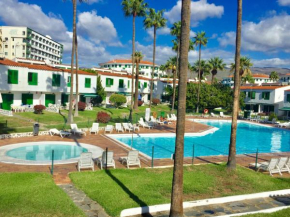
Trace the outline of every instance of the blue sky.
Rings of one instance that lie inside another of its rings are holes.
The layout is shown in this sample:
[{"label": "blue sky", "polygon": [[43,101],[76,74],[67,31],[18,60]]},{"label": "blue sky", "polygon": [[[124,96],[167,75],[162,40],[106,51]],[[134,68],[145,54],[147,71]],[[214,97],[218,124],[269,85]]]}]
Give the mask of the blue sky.
[{"label": "blue sky", "polygon": [[[113,59],[131,57],[132,19],[124,17],[120,0],[90,0],[86,3],[78,4],[78,12],[77,22],[79,41],[80,62],[82,66],[96,66],[100,63]],[[251,57],[255,66],[270,67],[290,67],[290,0],[243,0],[243,23],[242,54]],[[70,63],[72,27],[72,4],[70,0],[51,0],[47,1],[39,0],[0,0],[0,25],[27,26],[43,34],[47,34],[64,45],[64,63]],[[234,50],[237,0],[194,0],[192,4],[191,29],[191,36],[200,31],[205,31],[209,40],[207,47],[203,48],[202,58],[207,59],[216,56],[223,58],[227,64],[234,60]],[[171,49],[173,37],[168,33],[172,23],[180,19],[181,0],[145,0],[149,5],[157,10],[166,9],[164,16],[168,19],[166,28],[158,30],[157,47],[157,63],[162,64],[170,57],[176,55]],[[143,18],[137,18],[136,25],[136,49],[143,52],[146,60],[152,60],[152,31],[143,29]],[[197,50],[189,52],[189,60],[192,64],[197,58],[198,54]]]}]

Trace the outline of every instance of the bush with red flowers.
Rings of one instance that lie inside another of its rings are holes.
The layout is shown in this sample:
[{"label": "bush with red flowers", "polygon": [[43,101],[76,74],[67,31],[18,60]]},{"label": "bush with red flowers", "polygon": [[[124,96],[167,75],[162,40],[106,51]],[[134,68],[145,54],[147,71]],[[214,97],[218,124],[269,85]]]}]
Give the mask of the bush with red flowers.
[{"label": "bush with red flowers", "polygon": [[111,117],[108,113],[104,112],[98,112],[97,115],[97,122],[102,123],[108,123],[110,121]]},{"label": "bush with red flowers", "polygon": [[47,108],[43,105],[35,105],[34,108],[34,113],[37,114],[43,114],[43,110],[44,110]]},{"label": "bush with red flowers", "polygon": [[155,105],[161,104],[160,103],[160,99],[154,98],[152,100],[152,104]]},{"label": "bush with red flowers", "polygon": [[138,102],[138,106],[142,106],[143,105],[143,101],[139,100]]},{"label": "bush with red flowers", "polygon": [[79,103],[78,101],[78,110],[80,111],[84,111],[86,107],[86,103],[80,101]]}]

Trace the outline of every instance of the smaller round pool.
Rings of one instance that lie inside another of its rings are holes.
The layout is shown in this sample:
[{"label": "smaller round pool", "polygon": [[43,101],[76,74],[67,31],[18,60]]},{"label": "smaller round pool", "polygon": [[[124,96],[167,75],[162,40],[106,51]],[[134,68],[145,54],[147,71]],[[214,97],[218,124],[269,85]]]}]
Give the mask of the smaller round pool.
[{"label": "smaller round pool", "polygon": [[17,164],[32,165],[50,165],[52,162],[52,153],[54,153],[54,164],[60,164],[77,163],[82,152],[92,152],[93,158],[97,158],[102,155],[103,149],[96,146],[91,145],[82,143],[70,142],[64,142],[49,141],[45,142],[39,142],[21,143],[10,145],[0,147],[0,162]]}]

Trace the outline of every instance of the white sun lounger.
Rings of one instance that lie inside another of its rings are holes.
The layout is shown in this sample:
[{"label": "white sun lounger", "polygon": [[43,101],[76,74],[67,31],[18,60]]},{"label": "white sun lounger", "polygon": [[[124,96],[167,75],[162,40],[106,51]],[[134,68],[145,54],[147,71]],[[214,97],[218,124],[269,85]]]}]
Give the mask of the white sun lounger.
[{"label": "white sun lounger", "polygon": [[151,129],[151,126],[150,126],[146,123],[143,121],[143,118],[141,122],[141,120],[138,121],[139,125],[143,127],[143,128],[147,128]]},{"label": "white sun lounger", "polygon": [[278,165],[279,168],[281,172],[286,172],[290,173],[290,158],[286,157],[281,157],[279,162]]},{"label": "white sun lounger", "polygon": [[71,124],[71,132],[74,134],[85,135],[86,137],[86,133],[79,129],[78,130],[77,124]]},{"label": "white sun lounger", "polygon": [[115,126],[116,131],[119,132],[124,132],[124,130],[121,124],[122,123],[116,123]]},{"label": "white sun lounger", "polygon": [[[257,163],[258,172],[260,170],[269,171],[270,175],[273,176],[272,174],[277,173],[279,173],[281,176],[282,174],[279,167],[278,168],[278,164],[280,160],[276,158],[273,158],[268,162]],[[251,163],[250,166],[255,166],[255,163]]]},{"label": "white sun lounger", "polygon": [[113,125],[107,125],[105,128],[105,132],[113,133],[112,132],[114,128]]},{"label": "white sun lounger", "polygon": [[127,168],[129,169],[129,166],[137,165],[138,166],[141,168],[141,165],[140,160],[138,156],[139,155],[139,151],[133,150],[128,152],[128,156],[126,157],[120,157],[120,160],[122,164],[125,163],[127,164]]},{"label": "white sun lounger", "polygon": [[93,133],[97,134],[99,131],[99,123],[93,123],[92,128],[90,128],[90,134]]},{"label": "white sun lounger", "polygon": [[128,131],[131,132],[129,131],[134,130],[130,127],[129,127],[128,123],[122,123],[123,127],[125,131]]},{"label": "white sun lounger", "polygon": [[140,127],[135,124],[128,123],[128,126],[132,129],[134,130],[132,131],[137,131],[135,130],[140,131]]},{"label": "white sun lounger", "polygon": [[210,115],[212,117],[218,117],[218,116],[211,112]]},{"label": "white sun lounger", "polygon": [[86,152],[88,153],[81,153],[80,158],[78,162],[78,171],[80,172],[81,169],[92,168],[93,172],[94,170],[94,163],[92,157],[92,153],[90,152]]},{"label": "white sun lounger", "polygon": [[61,130],[60,131],[55,128],[54,129],[50,129],[49,132],[51,136],[58,135],[62,137],[60,138],[63,138],[67,136],[70,136],[71,134],[72,133]]},{"label": "white sun lounger", "polygon": [[[106,152],[105,150],[102,154],[102,157],[101,158],[97,158],[96,161],[97,165],[101,164],[100,165],[101,169],[104,167],[111,167],[115,168],[115,162],[113,158],[113,153],[112,151],[108,151],[106,156]],[[106,163],[106,158],[107,157],[107,162]]]}]

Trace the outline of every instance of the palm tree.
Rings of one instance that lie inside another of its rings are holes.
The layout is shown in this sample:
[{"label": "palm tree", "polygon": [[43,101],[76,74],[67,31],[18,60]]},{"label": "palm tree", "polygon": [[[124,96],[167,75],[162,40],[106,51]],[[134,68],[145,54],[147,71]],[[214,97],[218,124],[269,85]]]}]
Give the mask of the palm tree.
[{"label": "palm tree", "polygon": [[[175,97],[176,76],[177,76],[178,72],[179,63],[180,47],[181,28],[181,21],[177,22],[175,22],[171,28],[171,35],[176,36],[177,45],[176,52],[177,50],[176,65],[176,70],[174,70],[175,74],[173,74],[173,97]],[[174,104],[175,98],[173,98],[172,106],[171,111],[172,113],[174,110]]]},{"label": "palm tree", "polygon": [[165,65],[165,66],[169,71],[170,69],[173,75],[173,87],[172,104],[172,109],[171,111],[175,110],[174,109],[175,100],[176,90],[176,85],[177,69],[177,57],[172,57],[168,59]]},{"label": "palm tree", "polygon": [[141,52],[136,51],[135,54],[135,58],[134,58],[136,65],[136,70],[135,87],[135,92],[134,109],[137,110],[138,108],[138,94],[139,96],[138,92],[139,84],[138,86],[139,82],[139,64],[143,58],[144,57]]},{"label": "palm tree", "polygon": [[272,71],[269,78],[273,81],[278,81],[279,80],[279,76],[277,72],[276,71]]},{"label": "palm tree", "polygon": [[172,185],[171,203],[170,212],[170,217],[183,216],[183,166],[184,144],[185,123],[186,93],[187,83],[188,61],[188,54],[190,31],[190,8],[191,0],[183,0],[182,3],[181,18],[182,22],[180,42],[180,49],[179,80],[178,103],[177,117],[176,134],[176,140],[174,165],[174,169]]},{"label": "palm tree", "polygon": [[227,164],[227,168],[230,170],[235,170],[236,168],[236,145],[237,123],[237,119],[239,110],[240,90],[240,76],[241,71],[240,62],[241,41],[242,19],[242,0],[237,0],[238,4],[237,21],[236,42],[235,64],[234,82],[234,91],[233,112],[232,119],[231,132],[230,143],[228,160]]},{"label": "palm tree", "polygon": [[[178,52],[178,44],[177,39],[173,39],[175,40],[172,40],[173,44],[172,50],[176,52]],[[189,51],[193,51],[194,49],[194,43],[190,38],[189,43]]]},{"label": "palm tree", "polygon": [[[252,63],[250,58],[246,57],[240,57],[240,60],[239,75],[242,76],[242,77],[247,75],[248,74],[252,75],[252,73],[250,69],[253,65],[253,63]],[[230,70],[231,73],[235,72],[235,63],[231,63]]]},{"label": "palm tree", "polygon": [[212,76],[212,77],[211,83],[213,84],[214,80],[214,78],[218,72],[218,70],[223,71],[226,66],[226,64],[222,61],[224,60],[218,57],[213,57],[215,58],[212,58],[208,61],[210,68]]},{"label": "palm tree", "polygon": [[76,77],[76,92],[75,111],[74,116],[77,117],[78,117],[78,107],[79,91],[79,84],[78,69],[78,44],[77,33],[77,29],[74,31],[76,31],[75,34],[76,34],[75,41],[75,49],[76,65],[76,71],[75,69]]},{"label": "palm tree", "polygon": [[144,17],[146,14],[147,7],[147,3],[144,3],[144,0],[124,0],[122,1],[123,11],[126,17],[133,17],[133,25],[132,44],[132,79],[131,97],[131,101],[130,120],[132,121],[133,104],[134,86],[134,75],[135,59],[134,61],[135,55],[135,23],[136,17]]},{"label": "palm tree", "polygon": [[[203,32],[198,32],[196,36],[194,38],[194,44],[197,46],[199,46],[199,62],[201,59],[201,48],[202,46],[206,46],[208,42],[208,40],[206,36],[206,34],[203,30]],[[200,90],[201,78],[200,71],[199,69],[198,77],[199,81],[198,86],[198,92],[197,96],[198,94],[197,104],[196,113],[199,113],[199,106]]]},{"label": "palm tree", "polygon": [[167,69],[165,65],[160,65],[159,68],[160,71],[165,72],[167,73]]},{"label": "palm tree", "polygon": [[158,28],[162,28],[166,26],[166,21],[167,21],[163,16],[164,10],[161,10],[157,12],[155,12],[155,9],[151,8],[150,7],[149,14],[147,14],[145,19],[144,22],[145,29],[151,28],[153,27],[154,34],[153,47],[153,65],[151,77],[150,92],[150,98],[149,107],[151,107],[152,98],[153,90],[153,84],[155,65],[156,46],[156,33]]},{"label": "palm tree", "polygon": [[248,74],[244,76],[241,78],[241,84],[246,84],[247,82],[251,84],[253,84],[255,81],[252,75],[250,74]]},{"label": "palm tree", "polygon": [[200,80],[203,80],[210,72],[211,68],[210,64],[209,64],[204,60],[197,60],[191,67],[190,65],[190,70],[199,74],[200,76]]}]

